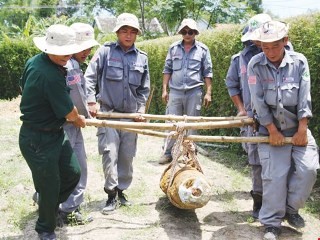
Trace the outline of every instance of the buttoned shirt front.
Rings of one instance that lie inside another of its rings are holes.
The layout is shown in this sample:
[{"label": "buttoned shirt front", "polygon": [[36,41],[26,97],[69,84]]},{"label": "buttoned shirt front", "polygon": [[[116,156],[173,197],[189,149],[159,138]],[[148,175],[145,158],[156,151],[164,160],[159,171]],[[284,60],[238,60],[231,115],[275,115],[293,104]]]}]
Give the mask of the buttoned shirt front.
[{"label": "buttoned shirt front", "polygon": [[[253,57],[249,63],[248,68],[248,81],[252,99],[253,105],[257,112],[259,121],[262,126],[266,126],[272,123],[287,136],[292,136],[297,130],[299,124],[299,120],[303,118],[308,118],[312,117],[311,107],[310,80],[309,66],[306,58],[302,54],[285,50],[285,55],[278,69],[273,64],[269,62],[263,52]],[[263,134],[269,134],[265,128],[261,130]]]},{"label": "buttoned shirt front", "polygon": [[189,52],[186,52],[183,45],[183,41],[178,41],[170,46],[166,58],[163,73],[172,75],[169,81],[169,88],[176,90],[182,90],[184,91],[203,86],[205,77],[212,78],[212,65],[210,52],[207,46],[201,42],[195,41]]},{"label": "buttoned shirt front", "polygon": [[[96,52],[89,65],[85,73],[85,77],[87,86],[87,101],[92,102],[99,101],[104,111],[126,112],[129,113],[139,112],[144,113],[145,109],[145,104],[150,91],[150,83],[148,61],[147,55],[133,46],[126,52],[124,52],[118,43],[108,43],[103,46]],[[98,84],[99,92],[96,96],[96,88]]]}]

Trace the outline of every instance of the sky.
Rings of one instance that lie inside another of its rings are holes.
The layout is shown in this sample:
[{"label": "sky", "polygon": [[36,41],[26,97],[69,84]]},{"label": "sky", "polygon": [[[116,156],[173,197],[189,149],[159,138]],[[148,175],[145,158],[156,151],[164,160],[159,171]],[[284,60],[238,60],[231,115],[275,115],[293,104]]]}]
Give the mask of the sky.
[{"label": "sky", "polygon": [[263,6],[265,10],[269,10],[272,13],[280,18],[285,18],[294,16],[307,13],[311,11],[315,11],[316,10],[320,11],[320,0],[262,0]]}]

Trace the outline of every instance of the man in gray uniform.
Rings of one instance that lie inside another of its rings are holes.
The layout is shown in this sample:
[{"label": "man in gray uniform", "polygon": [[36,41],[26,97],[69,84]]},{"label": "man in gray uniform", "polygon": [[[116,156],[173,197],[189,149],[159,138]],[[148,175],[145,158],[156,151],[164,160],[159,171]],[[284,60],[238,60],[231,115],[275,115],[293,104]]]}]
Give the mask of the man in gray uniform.
[{"label": "man in gray uniform", "polygon": [[[146,54],[135,47],[134,43],[138,34],[141,34],[138,18],[132,14],[124,13],[118,16],[114,30],[118,38],[118,42],[107,43],[98,50],[90,62],[85,74],[87,89],[89,109],[93,114],[96,110],[95,106],[96,98],[100,105],[100,110],[104,112],[137,113],[145,113],[145,104],[150,92],[150,85],[148,59]],[[132,163],[136,152],[137,134],[111,128],[99,127],[97,132],[99,148],[99,152],[102,156],[103,167],[105,178],[104,190],[108,195],[108,199],[102,213],[107,214],[115,210],[118,205],[117,195],[121,205],[127,206],[131,204],[126,198],[123,193],[130,185],[132,181],[133,168]],[[134,121],[145,121],[144,117],[134,118]],[[117,121],[130,121],[127,119],[118,119]],[[99,94],[96,93],[96,85],[99,89]]]},{"label": "man in gray uniform", "polygon": [[[204,44],[195,40],[195,36],[199,34],[196,22],[191,19],[184,19],[181,24],[177,32],[182,35],[183,39],[184,40],[173,43],[170,47],[165,62],[163,73],[162,100],[167,104],[166,114],[178,115],[199,116],[202,104],[203,90],[203,85],[206,85],[206,93],[203,99],[203,106],[208,107],[211,102],[212,78],[212,63],[209,48]],[[164,154],[159,160],[160,165],[172,161],[171,150],[175,140],[170,140],[166,148]],[[170,93],[168,93],[168,85],[170,89]],[[189,131],[189,133],[195,133],[195,131]]]},{"label": "man in gray uniform", "polygon": [[[82,23],[75,23],[70,26],[76,32],[76,42],[80,47],[81,51],[79,53],[73,54],[72,58],[68,61],[66,66],[67,68],[67,85],[70,90],[70,96],[79,113],[89,119],[90,115],[87,107],[86,96],[86,86],[84,77],[81,69],[80,64],[84,62],[90,53],[93,46],[100,45],[94,38],[94,30],[90,25]],[[71,145],[78,159],[81,170],[81,176],[78,184],[72,193],[66,201],[60,204],[59,213],[62,218],[60,224],[67,223],[83,224],[85,221],[80,211],[80,205],[84,200],[84,194],[87,183],[87,160],[81,128],[75,126],[69,123],[65,123],[63,127],[69,139]]]},{"label": "man in gray uniform", "polygon": [[[305,226],[304,220],[298,212],[309,196],[316,179],[317,170],[319,166],[319,159],[317,145],[308,127],[308,119],[312,117],[310,87],[310,74],[307,60],[302,54],[286,50],[285,47],[288,41],[288,26],[284,23],[276,21],[271,21],[264,24],[255,33],[255,39],[261,42],[263,52],[253,57],[248,66],[248,81],[254,109],[256,110],[260,124],[259,135],[269,136],[269,143],[259,144],[258,151],[262,167],[263,203],[259,215],[259,220],[265,227],[264,239],[277,239],[281,231],[281,222],[285,218],[291,226],[298,228]],[[292,137],[292,144],[284,145],[285,137]],[[289,171],[293,163],[295,167],[294,171]]]},{"label": "man in gray uniform", "polygon": [[[264,23],[271,20],[271,17],[267,14],[258,14],[249,19],[248,24],[244,30],[241,39],[245,47],[241,52],[233,56],[231,62],[226,79],[226,84],[230,96],[234,104],[238,110],[237,116],[244,116],[253,117],[253,113],[251,105],[251,98],[248,84],[247,73],[247,67],[248,63],[252,57],[261,52],[261,49],[254,44],[251,40],[252,33]],[[261,167],[257,149],[257,144],[246,143],[242,145],[248,156],[248,161],[251,166],[252,182],[252,189],[250,193],[253,199],[253,209],[252,216],[257,219],[258,218],[262,203],[262,190]],[[241,135],[246,137],[254,136],[253,126],[241,127]]]}]

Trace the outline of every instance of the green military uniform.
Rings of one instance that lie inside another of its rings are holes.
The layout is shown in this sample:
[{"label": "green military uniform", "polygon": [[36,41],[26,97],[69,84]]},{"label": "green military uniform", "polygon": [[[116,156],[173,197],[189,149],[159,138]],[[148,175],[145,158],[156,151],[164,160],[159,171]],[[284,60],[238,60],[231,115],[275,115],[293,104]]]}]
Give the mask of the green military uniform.
[{"label": "green military uniform", "polygon": [[65,121],[65,116],[72,111],[74,106],[69,96],[65,80],[65,76],[66,72],[64,68],[53,63],[45,53],[41,53],[28,60],[21,81],[22,95],[20,109],[22,114],[21,119],[23,123],[20,130],[19,141],[20,150],[31,170],[35,188],[39,195],[39,217],[36,223],[36,230],[38,233],[45,232],[53,232],[56,226],[56,219],[58,207],[60,203],[66,200],[77,184],[80,178],[80,168],[77,160],[69,141],[64,132],[62,126]]}]

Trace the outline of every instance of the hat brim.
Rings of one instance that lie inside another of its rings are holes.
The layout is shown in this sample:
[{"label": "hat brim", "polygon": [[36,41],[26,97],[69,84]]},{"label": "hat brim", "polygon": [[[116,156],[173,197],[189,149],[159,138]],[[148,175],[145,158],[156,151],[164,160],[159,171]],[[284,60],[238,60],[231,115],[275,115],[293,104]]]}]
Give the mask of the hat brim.
[{"label": "hat brim", "polygon": [[186,27],[188,27],[192,30],[196,32],[196,35],[199,35],[199,32],[197,28],[193,26],[190,26],[186,24],[187,25],[181,26],[178,30],[178,34],[181,34],[181,30]]},{"label": "hat brim", "polygon": [[96,46],[100,45],[96,40],[92,39],[91,40],[87,40],[79,43],[78,41],[77,44],[78,45],[80,50],[79,52],[80,52],[93,47]]},{"label": "hat brim", "polygon": [[250,32],[245,33],[241,38],[241,41],[244,42],[251,40],[255,40],[251,38],[253,38],[253,34]]},{"label": "hat brim", "polygon": [[133,24],[127,23],[126,24],[122,24],[115,27],[113,30],[114,33],[118,31],[121,27],[126,26],[128,26],[134,28],[138,30],[138,35],[141,35],[142,32],[140,28],[138,28],[140,27]]},{"label": "hat brim", "polygon": [[48,44],[46,41],[46,37],[34,37],[33,40],[35,46],[43,52],[50,54],[62,56],[65,55],[71,55],[82,51],[80,46],[75,43],[61,46],[57,45]]}]

